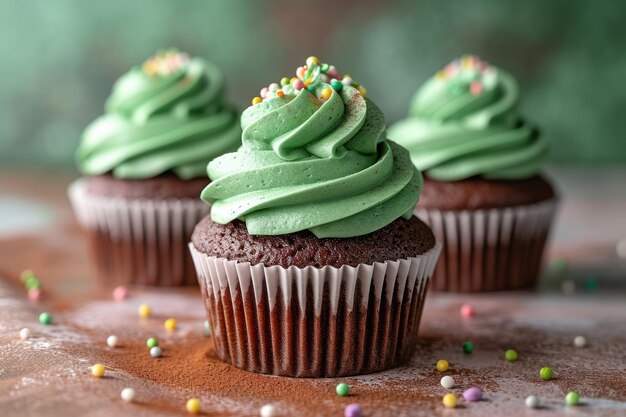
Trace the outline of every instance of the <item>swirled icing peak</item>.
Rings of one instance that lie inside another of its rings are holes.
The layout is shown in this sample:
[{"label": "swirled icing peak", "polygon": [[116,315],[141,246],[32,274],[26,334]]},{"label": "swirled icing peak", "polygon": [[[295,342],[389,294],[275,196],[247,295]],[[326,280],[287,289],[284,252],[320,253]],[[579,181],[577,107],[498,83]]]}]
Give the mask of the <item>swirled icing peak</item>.
[{"label": "swirled icing peak", "polygon": [[439,71],[418,90],[413,99],[407,119],[398,122],[389,128],[389,137],[410,150],[412,162],[429,177],[440,180],[460,180],[474,176],[496,179],[513,179],[530,177],[538,172],[547,152],[548,146],[537,130],[520,116],[518,111],[519,97],[518,84],[511,75],[471,55],[467,55],[452,62]]},{"label": "swirled icing peak", "polygon": [[316,57],[309,57],[305,66],[298,68],[294,78],[283,77],[280,83],[271,83],[241,115],[242,146],[237,152],[229,153],[210,162],[207,171],[212,181],[202,193],[202,199],[212,204],[211,215],[213,222],[224,224],[236,219],[245,221],[249,233],[255,235],[277,235],[309,230],[319,237],[349,237],[367,234],[382,228],[399,217],[410,217],[422,187],[422,176],[413,166],[405,149],[386,139],[384,118],[379,108],[366,97],[366,90],[349,76],[341,76],[334,66],[321,63]]},{"label": "swirled icing peak", "polygon": [[158,53],[144,62],[141,68],[133,68],[116,82],[106,104],[106,113],[95,120],[84,131],[76,156],[79,169],[86,175],[101,175],[109,172],[120,178],[147,178],[171,171],[183,179],[199,177],[204,174],[207,162],[216,157],[237,148],[240,143],[240,129],[236,110],[223,102],[224,81],[222,73],[210,63],[198,58],[192,58],[174,49],[169,49]]}]

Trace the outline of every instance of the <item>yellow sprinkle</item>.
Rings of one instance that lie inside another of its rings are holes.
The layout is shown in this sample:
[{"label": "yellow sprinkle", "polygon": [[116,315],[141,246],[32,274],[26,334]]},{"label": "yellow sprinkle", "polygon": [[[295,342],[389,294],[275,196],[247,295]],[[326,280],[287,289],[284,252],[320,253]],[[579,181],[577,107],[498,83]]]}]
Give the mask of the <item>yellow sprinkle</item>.
[{"label": "yellow sprinkle", "polygon": [[262,102],[263,101],[261,97],[254,97],[252,100],[252,105],[256,105]]},{"label": "yellow sprinkle", "polygon": [[279,90],[276,92],[276,96],[279,97],[283,97],[285,94],[282,90]]},{"label": "yellow sprinkle", "polygon": [[343,76],[344,80],[346,78],[352,78],[351,75],[347,74],[344,74]]},{"label": "yellow sprinkle", "polygon": [[436,367],[438,371],[443,372],[447,371],[449,368],[449,364],[447,360],[443,359],[442,359],[437,362]]},{"label": "yellow sprinkle", "polygon": [[455,394],[449,393],[445,395],[444,396],[442,402],[445,408],[455,408],[457,404],[457,398]]},{"label": "yellow sprinkle", "polygon": [[290,79],[290,83],[292,83],[297,80],[299,79],[297,77],[293,77]]},{"label": "yellow sprinkle", "polygon": [[324,88],[321,93],[321,97],[323,100],[327,100],[331,97],[332,93],[332,89],[330,88]]},{"label": "yellow sprinkle", "polygon": [[441,70],[436,73],[436,78],[441,79],[445,79],[446,77],[446,75],[445,71]]},{"label": "yellow sprinkle", "polygon": [[99,378],[103,377],[105,373],[105,368],[103,364],[96,364],[92,366],[91,371],[93,376]]},{"label": "yellow sprinkle", "polygon": [[309,66],[312,64],[316,65],[320,65],[320,62],[318,58],[314,56],[309,56],[311,57],[307,58],[306,62]]},{"label": "yellow sprinkle", "polygon": [[147,304],[143,304],[139,306],[138,311],[139,316],[143,318],[148,318],[151,316],[152,312],[151,307]]},{"label": "yellow sprinkle", "polygon": [[171,332],[172,332],[176,329],[177,325],[177,324],[176,320],[172,318],[167,318],[169,319],[165,320],[164,325],[165,329]]},{"label": "yellow sprinkle", "polygon": [[200,413],[202,408],[200,400],[196,398],[192,398],[187,401],[186,406],[187,411],[191,414],[198,414]]},{"label": "yellow sprinkle", "polygon": [[357,89],[363,97],[364,98],[368,97],[367,96],[367,92],[366,88],[361,85],[360,84]]}]

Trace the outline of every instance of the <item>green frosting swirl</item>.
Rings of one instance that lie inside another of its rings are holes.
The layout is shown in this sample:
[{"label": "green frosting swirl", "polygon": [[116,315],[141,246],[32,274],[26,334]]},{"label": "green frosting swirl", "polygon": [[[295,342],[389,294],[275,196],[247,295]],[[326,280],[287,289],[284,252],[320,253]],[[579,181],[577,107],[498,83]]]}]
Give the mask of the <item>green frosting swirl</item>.
[{"label": "green frosting swirl", "polygon": [[90,124],[83,133],[76,155],[77,163],[81,172],[87,175],[98,175],[110,172],[116,177],[129,179],[153,177],[171,171],[184,180],[204,176],[207,162],[218,156],[236,149],[240,144],[240,129],[236,110],[223,102],[224,81],[221,72],[214,66],[203,60],[196,58],[190,60],[184,55],[170,51],[148,60],[142,68],[133,68],[116,82],[106,105],[106,113]]},{"label": "green frosting swirl", "polygon": [[408,118],[398,122],[389,128],[389,137],[406,147],[410,152],[412,162],[429,177],[439,180],[448,181],[460,180],[479,175],[489,179],[522,179],[535,175],[541,167],[549,146],[539,134],[537,129],[521,118],[518,112],[519,93],[517,83],[512,76],[481,61],[475,57],[467,56],[450,64],[425,83],[417,92],[413,99]]},{"label": "green frosting swirl", "polygon": [[328,83],[320,82],[309,91],[305,88],[298,91],[288,84],[282,87],[285,96],[268,98],[244,111],[241,117],[243,146],[236,152],[227,154],[210,162],[207,171],[212,181],[202,193],[202,199],[212,203],[211,216],[213,221],[224,224],[236,219],[245,221],[249,233],[255,235],[273,235],[286,234],[308,229],[318,237],[350,237],[370,233],[383,227],[400,217],[410,218],[422,187],[422,175],[412,166],[407,150],[386,139],[383,113],[375,104],[364,98],[357,88],[347,85],[336,91]]}]

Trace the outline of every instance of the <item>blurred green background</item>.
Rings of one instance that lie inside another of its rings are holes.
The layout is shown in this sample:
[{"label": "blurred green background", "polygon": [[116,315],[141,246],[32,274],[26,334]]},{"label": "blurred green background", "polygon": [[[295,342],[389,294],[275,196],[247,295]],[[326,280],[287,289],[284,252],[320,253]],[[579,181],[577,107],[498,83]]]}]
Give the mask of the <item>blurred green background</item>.
[{"label": "blurred green background", "polygon": [[292,73],[312,54],[352,75],[367,87],[369,96],[380,105],[390,123],[404,116],[411,96],[420,83],[453,58],[465,53],[474,53],[516,75],[522,87],[522,110],[553,143],[551,159],[554,163],[626,163],[626,139],[622,106],[626,101],[626,1],[561,0],[557,1],[325,1],[269,0],[265,1],[135,0],[111,0],[104,2],[76,0],[0,0],[0,161],[2,165],[73,167],[72,153],[85,126],[102,112],[104,102],[115,79],[129,68],[139,64],[159,49],[172,46],[207,58],[220,66],[227,76],[230,100],[244,108],[261,87]]}]

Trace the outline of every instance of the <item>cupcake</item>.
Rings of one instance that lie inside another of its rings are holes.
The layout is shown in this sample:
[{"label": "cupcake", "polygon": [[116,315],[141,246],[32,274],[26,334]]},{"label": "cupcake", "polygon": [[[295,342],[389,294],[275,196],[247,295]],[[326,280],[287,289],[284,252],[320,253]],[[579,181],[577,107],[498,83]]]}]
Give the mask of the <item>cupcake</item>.
[{"label": "cupcake", "polygon": [[206,165],[211,159],[236,149],[240,144],[240,130],[237,111],[223,101],[224,80],[221,72],[213,65],[199,58],[192,58],[175,50],[167,50],[149,59],[139,68],[133,68],[116,82],[106,104],[106,112],[90,124],[83,133],[76,155],[78,168],[84,176],[70,185],[69,194],[77,219],[86,232],[98,276],[107,284],[184,285],[197,284],[187,245],[194,226],[209,210],[197,197],[206,184]]},{"label": "cupcake", "polygon": [[235,366],[253,372],[296,377],[330,377],[370,373],[390,368],[409,360],[414,346],[424,300],[440,248],[428,226],[412,214],[422,188],[422,176],[411,164],[407,150],[386,139],[383,114],[377,106],[366,98],[365,88],[311,56],[293,79],[286,78],[263,89],[241,116],[242,148],[211,161],[206,169],[212,182],[202,191],[202,199],[211,205],[211,213],[195,227],[190,245],[219,358]]},{"label": "cupcake", "polygon": [[538,280],[543,250],[555,212],[557,198],[551,184],[540,172],[549,146],[536,127],[524,119],[518,112],[519,95],[517,83],[511,75],[472,56],[466,56],[448,65],[422,86],[414,96],[408,118],[389,127],[389,137],[409,150],[412,162],[425,174],[424,192],[414,213],[430,225],[438,240],[443,243],[442,255],[433,279],[433,288],[437,290],[472,292],[521,289],[534,286]]}]

